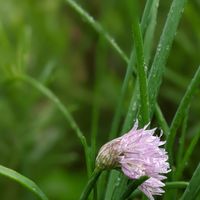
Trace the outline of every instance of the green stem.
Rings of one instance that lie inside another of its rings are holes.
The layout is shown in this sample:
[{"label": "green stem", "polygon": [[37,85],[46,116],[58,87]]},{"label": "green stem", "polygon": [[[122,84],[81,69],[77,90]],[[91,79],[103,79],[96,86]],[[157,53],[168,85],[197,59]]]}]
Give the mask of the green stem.
[{"label": "green stem", "polygon": [[182,124],[181,137],[180,135],[179,144],[178,153],[176,161],[176,165],[178,169],[179,167],[179,163],[180,165],[183,156],[185,141],[187,126],[189,114],[189,109],[190,105],[188,105],[188,107],[185,113],[184,118]]},{"label": "green stem", "polygon": [[165,185],[165,189],[180,189],[178,188],[182,189],[186,188],[189,184],[188,182],[182,181],[175,181],[173,182],[167,182]]},{"label": "green stem", "polygon": [[74,119],[70,113],[67,109],[53,92],[47,88],[38,81],[26,75],[16,75],[18,76],[11,78],[14,80],[18,80],[23,81],[29,84],[34,88],[38,90],[52,101],[58,108],[67,120],[71,126],[71,127],[75,132],[76,134],[83,146],[86,159],[86,162],[88,174],[90,174],[91,169],[90,168],[90,163],[89,150],[86,139]]},{"label": "green stem", "polygon": [[111,130],[109,135],[109,139],[113,139],[114,138],[118,135],[118,131],[120,122],[122,107],[124,100],[130,78],[132,74],[134,63],[135,65],[135,52],[136,51],[132,50],[131,56],[125,76],[123,83],[122,88],[120,92],[119,100],[117,106],[112,123]]},{"label": "green stem", "polygon": [[144,125],[149,122],[149,100],[147,82],[147,70],[145,69],[144,54],[143,43],[141,31],[138,18],[136,2],[135,5],[133,5],[134,10],[133,11],[134,14],[133,19],[133,30],[134,42],[136,51],[137,65],[137,72],[139,81],[140,93],[141,111],[142,121],[142,125]]},{"label": "green stem", "polygon": [[180,163],[179,163],[176,171],[174,175],[173,179],[177,179],[176,180],[180,178],[183,171],[188,162],[189,159],[196,145],[199,140],[200,136],[200,131],[198,131],[193,138],[183,158]]},{"label": "green stem", "polygon": [[169,136],[168,135],[170,132],[169,126],[168,125],[158,104],[156,104],[156,108],[155,112],[156,118],[158,122],[160,127],[161,127],[163,131],[165,136]]},{"label": "green stem", "polygon": [[91,191],[95,186],[98,179],[102,171],[98,169],[95,169],[85,188],[81,195],[80,200],[87,200]]},{"label": "green stem", "polygon": [[185,4],[187,0],[173,0],[171,5],[165,25],[161,35],[160,39],[154,59],[151,68],[148,78],[149,95],[150,115],[152,117],[156,103],[156,101],[159,90],[161,84],[164,71],[166,62],[168,57],[171,46],[174,39],[175,33],[177,32],[177,28],[181,17],[182,15],[182,11],[184,8]]},{"label": "green stem", "polygon": [[42,191],[33,181],[26,177],[11,169],[3,166],[1,164],[0,167],[0,174],[13,180],[17,182],[28,189],[33,193],[37,195],[41,200],[48,200],[47,196],[42,192]]},{"label": "green stem", "polygon": [[172,151],[173,153],[173,146],[175,138],[177,131],[178,128],[180,124],[182,119],[184,116],[185,111],[186,111],[188,106],[191,101],[191,99],[193,95],[196,90],[197,87],[200,83],[200,67],[198,67],[198,68],[194,76],[194,77],[188,87],[184,96],[181,101],[171,124],[170,130],[170,134],[168,136],[166,146],[169,153],[169,159],[171,166],[173,162]]},{"label": "green stem", "polygon": [[139,186],[149,178],[148,176],[144,176],[140,178],[131,182],[128,186],[127,188],[122,195],[120,199],[121,200],[127,199],[132,193],[133,191],[134,193],[134,189],[135,191],[138,187]]},{"label": "green stem", "polygon": [[128,58],[124,52],[121,49],[115,41],[104,29],[97,21],[95,21],[93,17],[89,15],[86,11],[73,0],[66,0],[66,1],[81,17],[98,33],[103,36],[106,40],[112,47],[121,57],[127,64],[128,62]]}]

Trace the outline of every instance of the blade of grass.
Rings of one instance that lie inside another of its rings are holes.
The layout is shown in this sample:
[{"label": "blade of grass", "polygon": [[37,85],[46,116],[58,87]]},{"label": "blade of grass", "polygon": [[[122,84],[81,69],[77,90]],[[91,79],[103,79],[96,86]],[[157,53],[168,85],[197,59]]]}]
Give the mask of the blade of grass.
[{"label": "blade of grass", "polygon": [[172,121],[170,129],[170,133],[168,136],[166,146],[167,150],[169,154],[169,159],[171,166],[173,163],[172,153],[173,151],[173,146],[175,138],[177,131],[178,128],[180,124],[186,110],[188,106],[191,101],[193,95],[197,87],[200,83],[200,67],[198,67],[198,68],[194,76],[194,77],[188,87],[184,96],[181,101],[174,117]]},{"label": "blade of grass", "polygon": [[86,164],[87,166],[88,176],[91,172],[89,156],[89,150],[86,139],[81,131],[78,126],[74,119],[70,113],[66,108],[55,94],[50,90],[43,85],[38,81],[26,75],[19,75],[12,77],[13,80],[17,80],[22,81],[26,83],[31,85],[31,86],[39,91],[53,102],[61,112],[69,123],[71,127],[75,132],[80,141],[83,146],[85,154],[86,160]]},{"label": "blade of grass", "polygon": [[106,57],[105,42],[104,38],[100,37],[97,45],[96,62],[95,78],[94,89],[94,96],[92,112],[91,125],[91,150],[92,156],[91,154],[92,165],[92,169],[94,169],[96,153],[96,144],[98,128],[98,124],[100,111],[99,94],[100,90],[100,83],[103,79],[103,69],[106,64],[105,63]]},{"label": "blade of grass", "polygon": [[13,180],[14,180],[22,185],[28,189],[33,193],[37,195],[41,200],[48,200],[48,198],[46,196],[36,184],[31,180],[15,171],[9,168],[5,167],[1,165],[0,166],[0,174]]},{"label": "blade of grass", "polygon": [[132,19],[133,25],[133,36],[134,40],[137,64],[137,71],[139,86],[140,90],[141,114],[140,112],[142,120],[141,121],[142,125],[144,125],[148,123],[149,121],[149,97],[147,83],[147,69],[145,69],[144,54],[143,43],[140,25],[139,26],[138,12],[137,14],[138,7],[135,2],[135,5],[133,5],[133,21]]},{"label": "blade of grass", "polygon": [[[155,105],[158,92],[161,82],[165,64],[176,32],[186,1],[187,0],[173,0],[170,9],[160,40],[158,46],[153,62],[148,79],[149,98],[150,112],[150,117],[152,117]],[[130,127],[130,122],[131,122],[130,118],[134,115],[131,111],[132,111],[131,107],[134,108],[136,104],[137,106],[138,104],[138,98],[134,99],[132,98],[131,104],[129,109],[130,113],[128,111],[127,117],[126,124],[123,129],[126,129],[126,127]],[[117,196],[118,194],[114,195]]]},{"label": "blade of grass", "polygon": [[169,127],[166,121],[160,108],[158,104],[156,104],[156,108],[155,112],[156,118],[158,122],[160,127],[161,127],[163,131],[165,136],[167,137],[170,131]]},{"label": "blade of grass", "polygon": [[121,196],[120,199],[121,200],[127,199],[131,194],[133,192],[143,183],[150,177],[147,176],[143,176],[138,179],[133,181],[129,184],[127,188]]},{"label": "blade of grass", "polygon": [[184,189],[190,184],[188,182],[182,181],[175,181],[173,182],[166,182],[164,187],[166,190],[171,189]]},{"label": "blade of grass", "polygon": [[87,184],[84,190],[81,195],[80,200],[87,200],[92,189],[94,188],[99,177],[102,172],[103,171],[98,170],[94,170],[94,171]]},{"label": "blade of grass", "polygon": [[163,31],[161,35],[160,39],[154,59],[151,68],[148,79],[149,98],[150,112],[150,116],[154,115],[153,114],[156,103],[156,100],[161,83],[164,70],[167,58],[175,36],[180,19],[182,15],[185,4],[187,0],[173,0],[167,18]]},{"label": "blade of grass", "polygon": [[181,88],[185,89],[187,87],[189,80],[187,80],[187,78],[181,75],[169,68],[166,68],[165,74],[164,75],[167,80],[180,87]]},{"label": "blade of grass", "polygon": [[[157,15],[159,3],[159,0],[154,1],[153,0],[152,3],[149,15],[148,26],[145,33],[144,38],[144,52],[145,64],[148,65],[149,63],[150,58],[152,50],[153,44],[154,36],[157,20]],[[142,23],[141,24],[142,26]],[[142,30],[142,27],[141,28]]]},{"label": "blade of grass", "polygon": [[[110,178],[106,195],[105,199],[108,199],[112,198],[108,195],[114,194],[114,195],[113,199],[117,199],[120,197],[121,193],[121,191],[123,192],[127,182],[127,178],[125,177],[119,177],[119,173],[117,173],[111,172]],[[137,109],[138,102],[137,102],[134,100],[138,98],[138,94],[139,88],[137,82],[133,91],[133,95],[132,96],[131,101],[128,112],[126,116],[122,130],[122,134],[123,133],[129,130],[133,123],[133,119],[134,119],[137,113]],[[151,12],[151,10],[155,11],[159,7],[157,6],[159,1],[157,0],[154,1],[148,0],[145,6],[145,11],[143,15],[142,23],[141,24],[141,30],[143,35],[145,30],[145,25],[148,20],[149,19],[145,19],[146,16],[150,17],[149,15]],[[113,183],[116,183],[119,178],[121,180],[119,184],[114,184],[114,186],[113,187]],[[117,188],[119,189],[115,192],[111,192],[116,190],[114,189]],[[135,53],[131,55],[134,55],[135,57]]]},{"label": "blade of grass", "polygon": [[120,56],[127,64],[128,62],[128,58],[115,41],[104,29],[98,22],[94,20],[94,18],[87,13],[79,4],[72,0],[65,0],[71,7],[75,11],[93,28],[96,32],[105,38],[105,39],[112,47]]},{"label": "blade of grass", "polygon": [[124,133],[131,129],[133,123],[135,118],[137,118],[138,104],[139,94],[138,96],[139,92],[139,87],[138,80],[136,80],[135,88],[134,88],[131,99],[128,110],[126,117],[124,121],[122,129],[122,133]]},{"label": "blade of grass", "polygon": [[[146,39],[144,45],[145,47],[149,44],[153,44],[151,42],[147,40],[147,37],[150,41],[151,40],[153,39],[147,35],[150,28],[154,33],[153,27],[155,30],[155,26],[152,26],[152,24],[156,25],[156,20],[157,16],[156,16],[158,8],[159,2],[159,0],[153,0],[155,1],[148,0],[145,6],[144,13],[142,18],[141,27],[142,35],[145,35]],[[123,127],[122,132],[126,132],[127,131],[131,128],[133,121],[133,119],[135,119],[137,115],[138,106],[139,102],[139,97],[138,92],[139,94],[139,89],[138,82],[136,82],[134,90],[132,96],[130,104]],[[149,55],[151,50],[151,47],[149,48],[144,48],[144,53],[145,55]],[[148,60],[144,57],[145,61],[147,60],[147,62],[146,64],[148,64]],[[148,28],[147,26],[148,23]]]},{"label": "blade of grass", "polygon": [[186,189],[184,193],[181,198],[181,200],[196,200],[198,195],[199,195],[200,191],[200,183],[199,185],[200,181],[200,162],[196,169],[189,183],[189,184]]},{"label": "blade of grass", "polygon": [[[119,103],[118,102],[117,110],[115,114],[116,118],[114,118],[113,123],[115,127],[114,129],[111,129],[111,136],[116,136],[119,125],[119,120],[121,115],[122,102],[123,102],[126,89],[129,82],[129,78],[131,75],[132,69],[135,63],[135,48],[133,48],[132,51],[130,60],[126,74],[125,79],[123,83],[122,90]],[[135,88],[133,91],[133,93],[131,101],[128,112],[126,116],[122,130],[122,133],[127,132],[132,125],[132,124],[137,112],[137,103],[135,100],[138,96],[138,92],[139,88],[137,82]],[[142,35],[144,35],[147,28],[148,28],[147,24],[149,23],[149,20],[152,20],[151,15],[150,13],[154,13],[158,8],[158,6],[159,0],[148,0],[145,6],[145,8],[142,19],[141,25],[141,29]],[[105,197],[105,199],[111,199],[114,190],[115,191],[115,187],[119,188],[117,184],[115,183],[119,182],[118,179],[122,180],[123,178],[127,179],[124,177],[120,178],[119,176],[119,172],[112,171],[110,175],[110,177]],[[117,197],[115,198],[119,198],[121,194],[119,193],[121,192],[117,191],[115,196]],[[122,187],[121,187],[123,192],[123,186],[125,186],[126,185],[122,183],[125,181],[121,181]],[[152,19],[155,20],[155,19],[156,18]]]},{"label": "blade of grass", "polygon": [[183,158],[179,164],[178,162],[178,166],[176,172],[175,170],[174,180],[178,180],[180,178],[183,171],[189,160],[189,159],[193,152],[195,147],[199,140],[200,136],[200,131],[198,131],[193,138]]},{"label": "blade of grass", "polygon": [[119,98],[117,105],[117,106],[113,119],[110,132],[109,135],[109,139],[111,139],[115,138],[118,134],[119,127],[121,116],[123,103],[127,89],[132,73],[134,64],[135,64],[135,53],[136,52],[132,51],[131,56],[125,76],[120,93]]},{"label": "blade of grass", "polygon": [[189,113],[189,109],[190,105],[189,104],[184,115],[183,121],[182,124],[181,137],[180,135],[179,144],[178,153],[176,161],[177,165],[176,163],[177,168],[180,163],[181,162],[184,150],[185,139],[187,127]]},{"label": "blade of grass", "polygon": [[[123,83],[119,98],[119,100],[115,114],[113,120],[110,133],[109,136],[110,139],[114,138],[117,136],[119,125],[121,114],[122,107],[125,95],[132,72],[133,71],[135,70],[135,47],[133,47],[128,65]],[[146,35],[145,34],[146,31],[147,33],[149,28],[153,29],[152,28],[151,24],[155,24],[156,17],[151,17],[152,13],[157,13],[158,6],[159,2],[159,0],[148,0],[145,6],[145,7],[141,22],[141,29],[142,35]],[[137,107],[135,103],[134,106],[130,107],[131,112],[129,113],[136,113]],[[130,123],[128,119],[126,119],[127,123],[124,124],[130,124],[134,121],[133,120],[134,116],[130,116],[129,119],[130,119]],[[148,49],[144,48],[145,55],[146,54],[151,54],[147,52],[151,50],[151,48]],[[145,46],[147,46],[148,41],[146,38],[144,45]],[[135,87],[134,92],[135,90],[134,94],[138,93],[137,92]],[[132,97],[132,101],[137,97]],[[150,24],[150,25],[147,24],[151,23]],[[128,129],[131,127],[127,128]],[[124,127],[123,130],[125,129]]]}]

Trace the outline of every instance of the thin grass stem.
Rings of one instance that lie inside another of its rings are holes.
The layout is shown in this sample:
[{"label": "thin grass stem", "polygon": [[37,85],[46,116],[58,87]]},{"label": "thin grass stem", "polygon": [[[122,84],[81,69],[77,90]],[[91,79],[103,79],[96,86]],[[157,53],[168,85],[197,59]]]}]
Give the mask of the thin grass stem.
[{"label": "thin grass stem", "polygon": [[80,200],[87,200],[90,194],[90,193],[92,190],[96,185],[96,183],[102,171],[97,169],[95,169],[85,188],[81,195]]},{"label": "thin grass stem", "polygon": [[138,18],[137,9],[138,9],[135,2],[133,13],[134,13],[133,20],[133,34],[135,47],[137,62],[137,72],[140,91],[141,112],[142,124],[143,125],[147,124],[149,121],[149,97],[147,83],[147,69],[145,69],[144,53],[142,36]]},{"label": "thin grass stem", "polygon": [[163,31],[161,35],[160,39],[154,59],[151,68],[148,78],[149,96],[150,113],[150,117],[152,117],[156,103],[156,100],[161,83],[163,74],[164,72],[165,65],[175,36],[179,22],[183,12],[182,12],[186,3],[187,0],[173,0],[167,18]]},{"label": "thin grass stem", "polygon": [[78,126],[74,119],[70,113],[67,109],[55,94],[50,90],[43,85],[38,81],[34,79],[29,76],[25,75],[18,75],[12,79],[17,80],[22,81],[29,84],[34,88],[41,92],[44,95],[50,99],[58,108],[64,116],[69,123],[71,127],[75,132],[80,141],[83,146],[85,154],[86,159],[86,163],[87,169],[88,174],[90,174],[91,169],[90,167],[90,163],[89,150],[86,139],[82,132]]},{"label": "thin grass stem", "polygon": [[94,18],[90,15],[77,3],[73,0],[65,0],[71,7],[75,11],[92,27],[95,31],[106,39],[106,40],[111,46],[120,56],[127,64],[128,62],[128,58],[124,52],[121,49],[115,41],[104,29],[98,22],[94,20]]},{"label": "thin grass stem", "polygon": [[177,130],[184,116],[185,111],[187,110],[188,106],[190,103],[194,93],[195,92],[197,87],[200,83],[200,68],[199,66],[195,74],[186,91],[184,96],[183,97],[174,117],[172,121],[170,129],[170,133],[168,136],[166,146],[167,150],[169,154],[169,159],[171,166],[173,163],[173,153],[172,155],[173,150],[173,146]]},{"label": "thin grass stem", "polygon": [[156,107],[155,113],[156,117],[156,118],[158,122],[160,127],[161,127],[163,131],[165,136],[167,137],[170,132],[170,129],[165,119],[165,117],[164,117],[162,112],[157,102]]},{"label": "thin grass stem", "polygon": [[186,167],[190,157],[191,157],[192,154],[197,143],[198,143],[200,136],[200,131],[198,131],[193,138],[187,149],[186,153],[185,153],[183,158],[179,164],[178,162],[178,166],[173,177],[174,180],[176,180],[180,179],[183,171],[185,167]]},{"label": "thin grass stem", "polygon": [[179,167],[179,165],[181,162],[184,150],[185,141],[187,126],[189,114],[189,109],[190,105],[188,105],[188,108],[187,108],[185,113],[184,116],[182,124],[181,135],[179,141],[178,156],[177,154],[176,164],[177,162],[176,166]]}]

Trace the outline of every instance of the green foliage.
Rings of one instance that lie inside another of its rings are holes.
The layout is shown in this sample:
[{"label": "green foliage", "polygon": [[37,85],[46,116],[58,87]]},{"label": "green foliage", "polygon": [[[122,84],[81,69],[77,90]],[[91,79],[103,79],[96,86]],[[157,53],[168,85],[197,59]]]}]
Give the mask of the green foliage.
[{"label": "green foliage", "polygon": [[[56,1],[46,0],[42,1],[12,0],[0,1],[0,133],[0,174],[0,191],[2,200],[33,200],[37,196],[41,199],[55,199],[62,200],[66,199],[73,200],[78,199],[82,193],[85,199],[91,191],[90,197],[99,200],[111,200],[125,199],[131,195],[131,199],[143,199],[142,194],[135,188],[143,182],[145,177],[134,182],[129,180],[121,173],[115,170],[93,176],[85,190],[83,190],[87,177],[90,177],[95,166],[95,158],[99,147],[109,140],[123,134],[131,128],[134,120],[138,118],[141,126],[151,121],[151,126],[161,128],[164,133],[162,137],[167,140],[166,148],[169,152],[172,171],[165,185],[166,196],[157,199],[171,199],[173,195],[177,199],[197,199],[199,194],[199,147],[200,130],[199,123],[200,103],[200,85],[199,70],[200,28],[199,24],[200,12],[200,5],[198,0],[190,1],[186,4],[186,0],[161,1],[157,0],[137,1],[92,1],[74,0]],[[30,190],[25,189],[6,177],[15,180]],[[44,191],[46,195],[29,179],[33,179]]]},{"label": "green foliage", "polygon": [[200,164],[199,164],[194,173],[191,179],[189,184],[186,189],[182,197],[181,196],[181,200],[185,200],[188,199],[193,200],[197,199],[200,193],[200,184],[199,186],[200,178]]},{"label": "green foliage", "polygon": [[32,192],[36,194],[41,200],[48,200],[48,198],[46,196],[34,182],[20,174],[13,170],[0,165],[0,174],[16,181],[23,185],[23,186],[27,188]]}]

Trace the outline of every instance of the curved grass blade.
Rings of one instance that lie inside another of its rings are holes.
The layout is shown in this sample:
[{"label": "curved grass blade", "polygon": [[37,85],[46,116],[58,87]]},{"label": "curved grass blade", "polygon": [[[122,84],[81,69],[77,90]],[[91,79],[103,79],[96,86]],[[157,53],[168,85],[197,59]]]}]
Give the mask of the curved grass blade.
[{"label": "curved grass blade", "polygon": [[43,85],[38,81],[26,75],[17,75],[13,77],[13,80],[16,80],[23,81],[31,85],[31,86],[39,91],[53,102],[63,114],[66,119],[69,123],[71,127],[75,132],[80,141],[83,146],[85,154],[86,159],[86,163],[87,167],[88,175],[91,174],[90,161],[90,156],[89,150],[86,139],[82,132],[78,126],[74,119],[70,113],[67,109],[62,103],[59,99],[53,92]]},{"label": "curved grass blade", "polygon": [[96,32],[103,36],[106,40],[120,56],[127,64],[128,62],[128,58],[124,52],[121,49],[115,41],[103,28],[98,22],[94,20],[94,18],[87,13],[84,9],[73,0],[66,0],[67,3],[88,23]]},{"label": "curved grass blade", "polygon": [[155,56],[153,62],[149,75],[148,79],[149,95],[150,115],[151,117],[153,114],[156,103],[156,100],[161,83],[164,70],[167,58],[169,54],[169,51],[172,45],[177,29],[180,19],[182,15],[185,4],[187,0],[173,0],[173,1],[170,8],[166,22],[162,33],[160,39]]},{"label": "curved grass blade", "polygon": [[120,200],[123,200],[129,197],[131,194],[133,192],[143,183],[150,177],[147,176],[143,176],[138,179],[133,181],[129,184],[127,188],[122,195],[121,194]]},{"label": "curved grass blade", "polygon": [[172,155],[172,151],[175,137],[177,132],[177,130],[180,124],[182,119],[183,119],[185,111],[186,111],[188,106],[195,91],[197,87],[200,83],[200,67],[198,67],[198,68],[194,76],[194,77],[188,87],[184,96],[181,101],[172,122],[170,129],[170,133],[168,136],[166,146],[167,150],[169,153],[169,160],[172,165],[173,162]]},{"label": "curved grass blade", "polygon": [[176,161],[176,164],[177,168],[179,167],[179,163],[180,164],[183,157],[184,148],[185,144],[185,140],[187,128],[189,113],[189,109],[190,105],[189,104],[185,112],[182,122],[181,133],[179,141],[178,153]]},{"label": "curved grass blade", "polygon": [[98,179],[102,172],[103,171],[95,169],[86,186],[80,197],[80,200],[87,200],[89,196],[89,195],[92,190],[96,185],[96,183]]},{"label": "curved grass blade", "polygon": [[[144,53],[145,63],[148,67],[152,50],[154,38],[154,36],[157,20],[157,15],[159,3],[159,0],[155,0],[150,3],[151,2],[147,2],[147,4],[147,6],[145,6],[145,10],[146,8],[147,10],[148,6],[152,6],[148,9],[150,10],[148,18],[144,16],[141,23],[141,30],[146,27],[146,23],[147,23],[148,26],[147,27],[145,30],[144,39]],[[146,22],[143,19],[147,18]],[[145,11],[144,9],[144,13],[145,15]],[[148,4],[152,4],[150,5],[148,5]],[[144,31],[141,32],[144,33]]]},{"label": "curved grass blade", "polygon": [[160,127],[161,127],[163,131],[165,136],[167,137],[170,131],[169,127],[166,121],[160,108],[158,104],[156,104],[156,108],[155,112],[156,118],[158,122]]},{"label": "curved grass blade", "polygon": [[144,125],[148,123],[149,121],[149,97],[147,83],[147,70],[145,70],[144,54],[143,43],[142,35],[141,30],[139,23],[137,10],[138,10],[137,6],[135,5],[133,5],[133,23],[133,33],[135,48],[137,64],[137,72],[139,85],[140,91],[140,99],[141,105],[140,110],[141,108],[142,125]]},{"label": "curved grass blade", "polygon": [[[121,115],[122,104],[124,99],[126,89],[128,85],[130,77],[132,73],[133,68],[135,64],[135,48],[133,47],[128,67],[125,78],[123,84],[120,98],[115,115],[113,122],[114,127],[111,131],[111,137],[115,137],[117,136],[117,132]],[[120,197],[121,193],[120,191],[124,191],[123,189],[125,186],[127,182],[127,178],[125,177],[119,177],[119,172],[112,171],[110,175],[110,177],[105,197],[106,200],[112,198],[112,197],[114,193],[114,198],[118,199]],[[134,88],[132,97],[128,112],[126,116],[122,130],[122,133],[129,130],[129,129],[132,125],[134,117],[137,113],[137,102],[134,100],[138,98],[139,88],[137,82],[136,83],[135,88]],[[151,13],[155,13],[158,8],[158,6],[159,0],[148,0],[146,4],[141,23],[141,29],[142,35],[145,35],[146,30],[150,27],[148,25],[150,20],[155,20],[155,18],[152,19]],[[119,184],[120,184],[120,190],[116,183],[118,182],[119,178],[121,180]],[[115,191],[116,189],[116,192],[112,192]]]},{"label": "curved grass blade", "polygon": [[188,182],[182,181],[175,181],[173,182],[166,182],[164,187],[166,190],[171,189],[184,189],[190,184]]},{"label": "curved grass blade", "polygon": [[[132,77],[132,72],[135,71],[135,47],[133,47],[132,50],[130,58],[128,64],[125,76],[120,94],[118,103],[117,107],[113,120],[110,133],[109,136],[110,139],[114,138],[117,136],[119,125],[121,114],[122,107],[125,95],[128,85],[131,75]],[[159,5],[159,0],[148,0],[145,6],[145,7],[141,22],[141,33],[142,35],[146,35],[146,30],[147,32],[149,28],[148,23],[155,24],[154,20],[156,20],[156,18],[153,18],[151,15],[153,12],[155,17],[155,13],[157,13],[158,3]],[[137,106],[133,106],[130,108],[132,112],[129,114],[132,123],[132,119],[134,118],[131,114],[132,113],[136,113],[137,108],[135,107]],[[146,54],[150,54],[151,53],[147,52],[151,50],[151,48],[146,49],[145,47],[144,49],[144,53]],[[146,38],[144,45],[145,46],[147,46],[148,41]],[[127,124],[129,124],[128,121],[129,121],[127,118]],[[134,98],[131,99],[135,99],[135,96]],[[135,88],[134,91],[136,90]]]},{"label": "curved grass blade", "polygon": [[0,174],[13,180],[14,180],[28,189],[33,193],[37,195],[41,200],[48,200],[48,198],[46,196],[38,186],[31,180],[15,171],[9,168],[5,167],[1,165],[0,166]]},{"label": "curved grass blade", "polygon": [[198,131],[193,138],[183,158],[179,164],[176,171],[175,170],[174,180],[176,180],[180,178],[183,171],[186,165],[187,164],[190,157],[191,156],[194,149],[199,140],[200,136],[200,131]]},{"label": "curved grass blade", "polygon": [[200,183],[199,185],[200,181],[200,162],[194,173],[193,174],[193,175],[189,183],[189,184],[186,189],[180,200],[196,200],[198,195],[200,194]]}]

